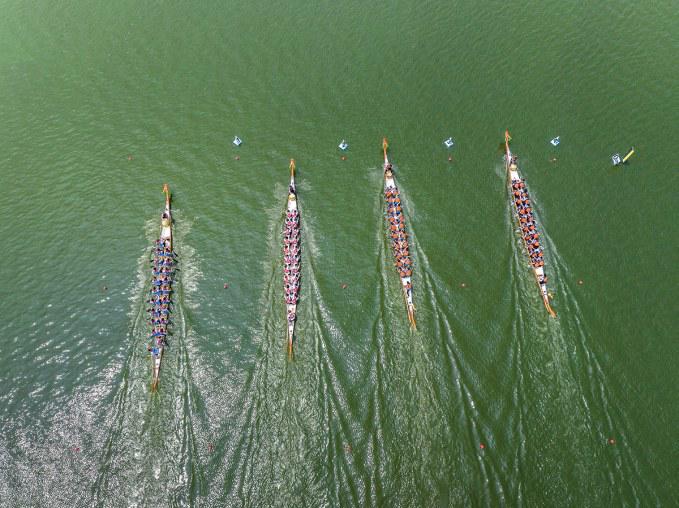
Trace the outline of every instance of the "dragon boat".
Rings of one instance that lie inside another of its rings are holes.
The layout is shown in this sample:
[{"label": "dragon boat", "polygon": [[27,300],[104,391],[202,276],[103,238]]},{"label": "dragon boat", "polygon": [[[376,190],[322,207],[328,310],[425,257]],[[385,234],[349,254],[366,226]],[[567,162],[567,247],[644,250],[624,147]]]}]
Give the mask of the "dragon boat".
[{"label": "dragon boat", "polygon": [[518,224],[523,242],[545,307],[550,316],[557,317],[550,304],[550,297],[547,284],[548,280],[545,270],[542,245],[540,241],[540,235],[533,215],[532,206],[525,183],[519,172],[517,156],[513,155],[509,146],[510,136],[507,129],[505,135],[505,164],[508,176],[508,186],[515,216]]},{"label": "dragon boat", "polygon": [[409,254],[409,247],[405,225],[405,218],[402,211],[402,205],[399,190],[395,181],[393,165],[389,162],[387,153],[388,147],[387,139],[383,138],[383,145],[384,163],[383,167],[384,175],[384,195],[387,209],[386,216],[388,223],[388,232],[395,261],[395,265],[400,277],[402,289],[407,310],[408,319],[412,327],[416,326],[412,287],[412,261]]},{"label": "dragon boat", "polygon": [[170,321],[170,313],[172,285],[176,267],[176,256],[173,251],[172,222],[170,199],[170,193],[167,183],[162,187],[166,197],[164,210],[161,217],[161,227],[160,236],[153,249],[152,270],[152,281],[151,296],[149,300],[150,306],[147,310],[149,314],[149,321],[151,325],[151,343],[147,348],[151,354],[152,370],[151,391],[157,390],[160,378],[160,372]]},{"label": "dragon boat", "polygon": [[283,277],[287,316],[286,320],[287,324],[288,355],[292,353],[293,339],[296,321],[297,304],[299,299],[301,259],[300,250],[301,244],[300,219],[295,182],[295,161],[290,160],[290,180],[288,191],[283,239],[284,272]]}]

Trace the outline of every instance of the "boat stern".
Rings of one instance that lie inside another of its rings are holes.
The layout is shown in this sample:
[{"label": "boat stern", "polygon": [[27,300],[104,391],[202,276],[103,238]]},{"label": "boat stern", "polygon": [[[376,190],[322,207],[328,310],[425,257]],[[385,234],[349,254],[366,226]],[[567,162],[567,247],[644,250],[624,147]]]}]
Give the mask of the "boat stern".
[{"label": "boat stern", "polygon": [[556,317],[556,312],[552,309],[550,301],[550,297],[548,289],[546,284],[540,284],[541,294],[544,306],[551,317]]},{"label": "boat stern", "polygon": [[405,302],[407,310],[408,319],[412,327],[415,328],[416,326],[415,313],[415,307],[413,299],[412,290],[412,286],[411,277],[405,277],[401,279],[404,297]]},{"label": "boat stern", "polygon": [[287,333],[288,353],[291,354],[294,339],[294,335],[296,320],[296,304],[287,306]]},{"label": "boat stern", "polygon": [[407,307],[408,319],[410,324],[413,329],[416,329],[415,310],[414,304],[409,304]]}]

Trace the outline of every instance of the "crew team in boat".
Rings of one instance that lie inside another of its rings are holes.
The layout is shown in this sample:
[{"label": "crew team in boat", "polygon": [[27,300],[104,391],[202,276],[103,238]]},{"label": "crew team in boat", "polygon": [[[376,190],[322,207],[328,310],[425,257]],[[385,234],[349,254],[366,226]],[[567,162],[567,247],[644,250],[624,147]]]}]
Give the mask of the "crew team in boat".
[{"label": "crew team in boat", "polygon": [[286,315],[288,354],[292,355],[293,340],[297,316],[297,304],[299,300],[301,272],[301,243],[300,214],[298,207],[295,179],[295,161],[290,159],[290,174],[283,231],[283,281],[284,297],[286,305]]},{"label": "crew team in boat", "polygon": [[[389,232],[391,239],[391,244],[397,270],[402,278],[412,276],[412,262],[409,253],[409,248],[403,215],[400,196],[397,188],[391,185],[385,188],[385,199],[387,206],[387,218],[389,222]],[[385,176],[392,177],[391,164],[385,168]],[[405,287],[407,291],[411,287]]]},{"label": "crew team in boat", "polygon": [[509,145],[511,138],[508,130],[505,130],[505,162],[509,180],[510,197],[515,210],[520,233],[526,249],[530,264],[535,276],[545,308],[551,317],[556,317],[556,313],[552,308],[550,302],[550,295],[547,284],[548,280],[545,273],[544,250],[533,214],[533,207],[524,180],[520,175],[517,162],[518,158],[512,154]]},{"label": "crew team in boat", "polygon": [[[540,242],[540,238],[533,215],[531,202],[523,179],[512,180],[512,197],[519,220],[519,224],[521,229],[521,234],[529,254],[531,265],[535,268],[544,267],[543,250]],[[516,164],[516,156],[512,156],[512,164]],[[539,281],[540,284],[546,283],[547,278],[543,277],[544,281]]]},{"label": "crew team in boat", "polygon": [[[169,319],[171,301],[172,284],[175,273],[176,253],[172,251],[170,239],[158,239],[153,251],[152,270],[152,286],[150,290],[151,298],[146,301],[151,305],[146,309],[149,314],[149,321],[152,327],[150,336],[151,342],[146,349],[157,359],[162,353],[161,349],[167,344],[168,326],[172,323]],[[165,213],[162,217],[164,221],[169,219]]]},{"label": "crew team in boat", "polygon": [[[300,279],[301,274],[300,269],[301,256],[300,255],[300,237],[299,212],[295,209],[287,210],[283,234],[284,274],[284,281],[285,299],[287,305],[295,305],[299,299]],[[288,318],[288,322],[293,322],[296,317],[294,313],[289,313]],[[289,191],[291,195],[295,195],[295,190],[291,187]]]}]

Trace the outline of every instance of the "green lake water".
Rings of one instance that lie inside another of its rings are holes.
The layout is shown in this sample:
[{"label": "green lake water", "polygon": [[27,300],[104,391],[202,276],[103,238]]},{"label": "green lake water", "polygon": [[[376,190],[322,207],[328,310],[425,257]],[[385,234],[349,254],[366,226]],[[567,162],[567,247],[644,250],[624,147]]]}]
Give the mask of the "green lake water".
[{"label": "green lake water", "polygon": [[[679,165],[674,152],[679,133],[679,33],[677,2],[328,2],[0,2],[0,238],[0,507],[180,506],[676,506],[679,502],[679,341],[679,199]],[[173,191],[175,246],[181,260],[172,333],[157,394],[151,394],[144,301],[152,280],[147,261],[159,228],[163,182]],[[541,302],[511,215],[501,150],[505,127],[510,129],[543,235],[556,319],[549,318]],[[410,330],[385,230],[380,145],[387,135],[411,240],[418,328]],[[294,359],[286,357],[281,239],[290,158],[295,158],[302,223],[302,281]],[[613,168],[609,157],[634,145],[637,152],[625,168]],[[344,138],[351,144],[344,161],[336,145]],[[449,151],[441,143],[450,135],[457,144]],[[230,144],[234,134],[246,141],[239,149]],[[563,142],[555,149],[547,141],[558,134]]]}]

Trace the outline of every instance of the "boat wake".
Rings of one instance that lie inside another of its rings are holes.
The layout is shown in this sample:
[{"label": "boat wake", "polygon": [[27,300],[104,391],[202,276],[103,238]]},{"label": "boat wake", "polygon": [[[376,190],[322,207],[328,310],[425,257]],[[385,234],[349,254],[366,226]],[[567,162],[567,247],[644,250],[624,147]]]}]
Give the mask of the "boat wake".
[{"label": "boat wake", "polygon": [[[512,316],[508,321],[507,331],[513,339],[507,365],[513,372],[512,399],[515,403],[511,420],[518,450],[513,470],[535,478],[537,483],[529,491],[558,497],[568,504],[609,504],[621,499],[635,499],[637,504],[652,500],[659,501],[650,485],[643,481],[639,469],[640,454],[635,452],[633,438],[626,430],[629,426],[622,401],[614,401],[607,387],[609,382],[596,353],[596,342],[588,330],[576,294],[570,285],[574,277],[544,227],[541,236],[545,247],[546,271],[551,280],[550,286],[559,317],[553,319],[545,314],[519,235],[514,229],[514,223],[508,209],[506,220],[513,237],[509,268]],[[514,501],[529,500],[531,496],[516,477],[512,480],[518,487]],[[581,492],[587,492],[587,499],[577,499]],[[577,492],[571,488],[574,483],[582,486]],[[608,489],[601,490],[600,485],[609,485]]]},{"label": "boat wake", "polygon": [[351,376],[339,371],[341,363],[336,361],[345,349],[339,327],[328,311],[316,279],[316,268],[313,258],[318,249],[313,232],[313,219],[303,207],[303,197],[301,201],[302,269],[301,288],[292,358],[287,355],[287,329],[281,260],[282,211],[277,208],[270,221],[268,255],[263,270],[266,275],[258,307],[262,319],[259,329],[252,331],[252,339],[259,344],[255,363],[235,397],[235,405],[242,409],[219,430],[220,440],[216,445],[226,451],[210,475],[225,479],[209,496],[218,504],[235,504],[249,506],[296,505],[302,497],[311,506],[338,505],[342,495],[340,486],[352,493],[351,455],[346,453],[346,445],[352,441],[352,411],[340,380]]},{"label": "boat wake", "polygon": [[[504,498],[502,465],[481,459],[479,443],[493,443],[492,431],[477,403],[483,398],[477,375],[459,339],[465,336],[464,324],[473,313],[473,309],[461,299],[457,299],[451,294],[450,285],[441,279],[434,269],[422,245],[418,240],[413,218],[414,202],[405,195],[405,211],[414,263],[414,298],[421,321],[431,324],[416,331],[409,331],[406,323],[399,323],[402,304],[398,279],[394,276],[386,238],[381,227],[378,240],[381,271],[379,294],[383,301],[378,308],[383,309],[376,324],[373,349],[378,352],[375,367],[377,380],[384,379],[376,384],[376,398],[382,401],[382,412],[379,421],[402,426],[393,430],[394,434],[387,442],[386,449],[399,449],[398,455],[417,458],[423,463],[416,470],[399,461],[389,461],[382,480],[396,490],[395,497],[415,506],[424,498],[432,499],[432,492],[440,503],[448,504],[468,496],[469,483],[476,485],[475,499],[484,499],[490,504],[496,504]],[[403,435],[413,436],[409,442],[399,438]],[[438,444],[446,441],[447,454]],[[400,479],[394,485],[392,478]]]},{"label": "boat wake", "polygon": [[[200,490],[201,475],[196,463],[195,442],[192,421],[192,408],[195,404],[189,357],[186,345],[187,327],[184,305],[186,272],[179,272],[173,297],[174,306],[171,316],[173,324],[162,366],[161,381],[157,392],[150,392],[150,360],[146,348],[148,332],[146,301],[150,284],[149,255],[146,248],[138,263],[137,291],[132,295],[133,307],[128,335],[129,351],[120,373],[121,384],[113,399],[108,437],[105,442],[97,476],[92,488],[92,504],[98,506],[116,505],[117,493],[124,493],[129,503],[145,506],[175,505],[182,506],[190,504],[189,496],[192,491]],[[192,263],[192,249],[182,241],[190,227],[178,220],[176,250],[179,256],[179,269],[183,270]],[[157,225],[155,220],[146,230],[150,246],[157,233]]]}]

